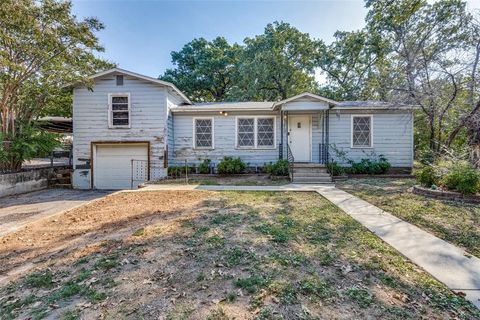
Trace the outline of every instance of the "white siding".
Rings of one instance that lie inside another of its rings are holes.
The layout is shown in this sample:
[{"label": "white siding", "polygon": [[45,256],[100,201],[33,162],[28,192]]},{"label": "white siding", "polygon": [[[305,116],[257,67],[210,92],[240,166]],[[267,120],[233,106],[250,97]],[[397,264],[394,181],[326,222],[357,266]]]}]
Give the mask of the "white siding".
[{"label": "white siding", "polygon": [[[392,110],[364,111],[340,110],[338,114],[334,109],[330,113],[330,130],[329,141],[331,145],[333,144],[339,149],[347,152],[347,157],[356,161],[369,156],[373,152],[377,155],[384,155],[394,167],[413,167],[413,115],[411,111],[396,111]],[[373,115],[373,148],[351,148],[351,115],[369,114]],[[331,157],[336,155],[331,151]]]},{"label": "white siding", "polygon": [[[230,156],[239,157],[250,166],[263,166],[265,163],[277,161],[279,152],[278,145],[280,142],[280,113],[275,112],[263,113],[238,113],[230,112],[228,116],[222,116],[216,113],[205,113],[193,115],[175,114],[173,118],[174,135],[174,149],[170,165],[178,165],[183,164],[186,159],[189,164],[198,164],[204,159],[211,159],[213,163],[217,163],[225,156]],[[276,137],[275,148],[269,149],[239,149],[235,147],[235,122],[236,116],[276,116]],[[211,150],[195,150],[193,147],[193,117],[214,117],[214,143],[215,149]]]},{"label": "white siding", "polygon": [[[151,162],[161,162],[166,141],[167,101],[166,97],[167,91],[164,87],[124,75],[124,85],[116,87],[115,76],[112,75],[96,81],[93,91],[83,88],[75,88],[73,92],[73,164],[74,168],[73,187],[84,189],[90,188],[90,171],[87,160],[91,158],[91,142],[106,141],[149,141],[151,146],[150,151]],[[108,129],[108,93],[126,93],[130,93],[131,105],[131,129]],[[158,176],[166,176],[166,170],[154,170]]]}]

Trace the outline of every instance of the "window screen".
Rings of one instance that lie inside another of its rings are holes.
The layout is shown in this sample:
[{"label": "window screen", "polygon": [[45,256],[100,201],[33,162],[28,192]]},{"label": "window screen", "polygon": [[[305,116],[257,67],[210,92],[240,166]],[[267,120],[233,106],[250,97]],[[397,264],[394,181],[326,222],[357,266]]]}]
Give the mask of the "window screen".
[{"label": "window screen", "polygon": [[195,147],[198,148],[212,148],[213,145],[212,140],[212,135],[213,131],[212,126],[212,119],[195,119]]},{"label": "window screen", "polygon": [[255,145],[255,127],[254,123],[255,119],[253,118],[240,118],[239,120],[238,118],[237,135],[237,145],[240,147],[254,147]]},{"label": "window screen", "polygon": [[272,118],[258,118],[257,123],[257,145],[263,147],[267,146],[270,147],[274,146],[274,119]]},{"label": "window screen", "polygon": [[363,116],[354,116],[352,123],[353,126],[352,131],[352,143],[353,147],[371,147],[371,117]]}]

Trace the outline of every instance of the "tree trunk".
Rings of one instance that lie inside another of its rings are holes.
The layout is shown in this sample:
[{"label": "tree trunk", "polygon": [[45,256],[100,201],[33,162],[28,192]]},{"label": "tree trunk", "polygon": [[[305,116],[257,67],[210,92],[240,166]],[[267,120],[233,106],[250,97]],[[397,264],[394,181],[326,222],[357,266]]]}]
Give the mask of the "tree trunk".
[{"label": "tree trunk", "polygon": [[480,169],[480,144],[470,145],[470,160],[472,164],[475,168]]}]

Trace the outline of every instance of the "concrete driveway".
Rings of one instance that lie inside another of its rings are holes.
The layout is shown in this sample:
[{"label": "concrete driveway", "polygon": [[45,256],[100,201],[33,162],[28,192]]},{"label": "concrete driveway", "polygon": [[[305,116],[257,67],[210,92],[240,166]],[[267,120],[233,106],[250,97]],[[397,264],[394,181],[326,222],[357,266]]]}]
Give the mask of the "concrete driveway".
[{"label": "concrete driveway", "polygon": [[31,222],[60,213],[64,211],[88,202],[92,200],[100,198],[112,193],[112,191],[88,190],[54,189],[47,189],[40,191],[19,195],[0,198],[0,237],[13,232]]}]

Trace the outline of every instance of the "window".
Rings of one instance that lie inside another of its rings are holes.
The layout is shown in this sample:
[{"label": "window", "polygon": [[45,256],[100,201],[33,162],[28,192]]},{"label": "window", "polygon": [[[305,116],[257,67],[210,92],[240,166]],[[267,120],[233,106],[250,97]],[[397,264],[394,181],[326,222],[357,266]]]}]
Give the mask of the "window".
[{"label": "window", "polygon": [[273,147],[274,145],[274,118],[258,118],[257,121],[257,146],[264,147]]},{"label": "window", "polygon": [[237,143],[238,147],[254,147],[255,145],[255,118],[240,118],[238,119],[237,128]]},{"label": "window", "polygon": [[194,118],[194,148],[201,149],[213,149],[213,118]]},{"label": "window", "polygon": [[109,100],[110,110],[110,127],[130,127],[130,94],[110,94]]},{"label": "window", "polygon": [[352,148],[368,148],[372,147],[372,116],[368,115],[369,116],[352,116]]},{"label": "window", "polygon": [[275,148],[275,117],[238,117],[236,131],[237,132],[236,143],[237,148]]}]

